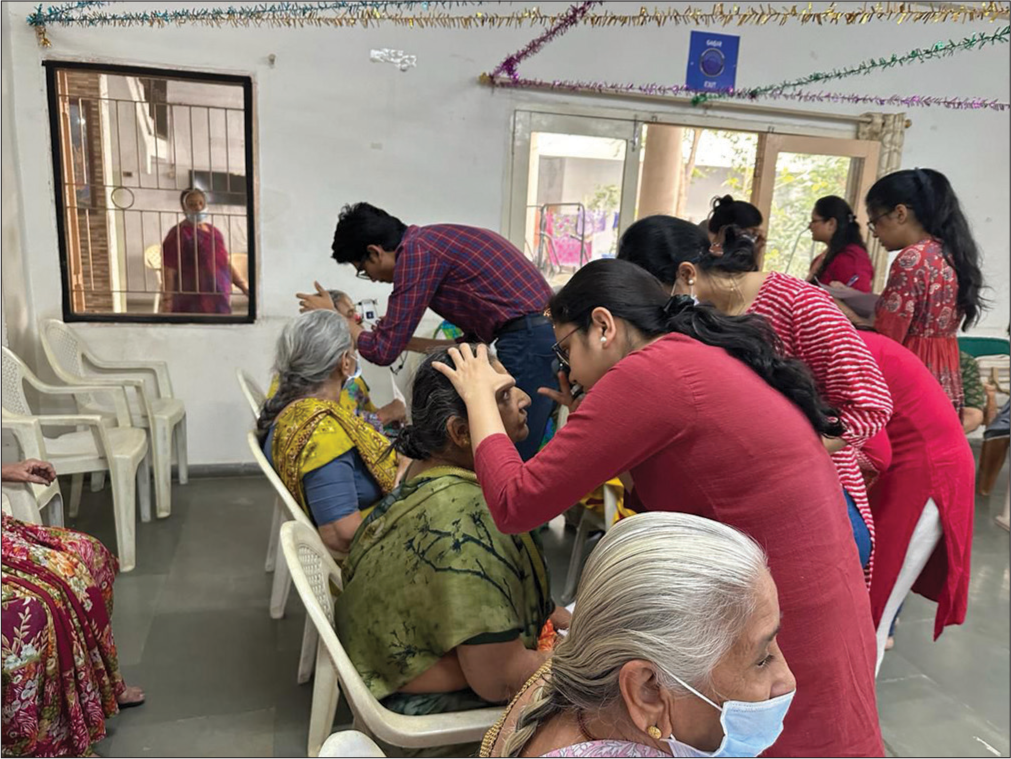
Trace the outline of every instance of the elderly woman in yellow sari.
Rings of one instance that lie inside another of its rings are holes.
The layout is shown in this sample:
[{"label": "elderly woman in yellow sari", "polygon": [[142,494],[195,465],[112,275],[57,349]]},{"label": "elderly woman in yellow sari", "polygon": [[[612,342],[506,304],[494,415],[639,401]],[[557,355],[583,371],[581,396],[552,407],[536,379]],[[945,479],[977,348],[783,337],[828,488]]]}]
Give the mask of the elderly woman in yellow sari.
[{"label": "elderly woman in yellow sari", "polygon": [[[401,485],[373,508],[356,534],[342,569],[343,590],[336,603],[336,626],[342,643],[374,696],[393,712],[416,715],[458,711],[507,701],[546,660],[545,643],[553,628],[568,628],[569,613],[553,603],[546,564],[535,534],[503,535],[494,525],[475,474],[466,407],[448,379],[433,367],[449,361],[445,348],[429,355],[416,371],[411,398],[411,422],[393,442],[398,451],[413,460]],[[498,391],[498,406],[507,434],[516,443],[529,433],[526,420],[530,397],[513,385]]]},{"label": "elderly woman in yellow sari", "polygon": [[277,391],[263,404],[256,430],[267,457],[287,488],[314,521],[325,544],[335,552],[346,552],[362,519],[362,512],[394,488],[398,463],[386,437],[339,402],[343,387],[356,375],[357,362],[346,320],[336,312],[320,310],[304,314],[285,326],[278,341],[275,364],[278,380]]}]

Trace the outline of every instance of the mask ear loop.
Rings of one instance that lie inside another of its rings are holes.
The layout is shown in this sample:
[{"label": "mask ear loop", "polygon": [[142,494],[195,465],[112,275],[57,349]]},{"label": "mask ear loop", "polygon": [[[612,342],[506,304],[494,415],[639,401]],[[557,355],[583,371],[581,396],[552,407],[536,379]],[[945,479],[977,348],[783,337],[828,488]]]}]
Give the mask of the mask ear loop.
[{"label": "mask ear loop", "polygon": [[[694,280],[689,279],[688,284],[690,289],[689,296],[692,300],[694,305],[698,305],[699,301],[695,294],[694,285]],[[670,299],[674,298],[677,284],[676,281],[672,288],[670,294]]]}]

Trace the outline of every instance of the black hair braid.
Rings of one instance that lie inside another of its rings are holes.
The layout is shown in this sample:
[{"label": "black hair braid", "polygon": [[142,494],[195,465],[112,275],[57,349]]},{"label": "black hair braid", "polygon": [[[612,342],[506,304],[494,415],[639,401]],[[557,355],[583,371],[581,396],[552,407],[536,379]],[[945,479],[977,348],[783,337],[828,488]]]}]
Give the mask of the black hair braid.
[{"label": "black hair braid", "polygon": [[607,308],[614,317],[624,320],[648,339],[675,332],[724,350],[753,369],[763,380],[790,400],[805,414],[817,432],[825,436],[839,436],[844,429],[835,410],[824,402],[807,367],[801,362],[783,355],[780,342],[768,321],[757,315],[726,316],[711,306],[696,305],[692,298],[684,295],[670,296],[655,277],[630,261],[619,259],[602,259],[590,263],[579,270],[560,292],[551,299],[549,310],[556,324],[567,323],[585,331],[590,325],[594,308]]},{"label": "black hair braid", "polygon": [[754,314],[727,316],[709,306],[694,304],[690,298],[681,296],[671,299],[678,305],[667,309],[667,331],[686,335],[706,344],[722,348],[735,358],[745,363],[767,383],[791,400],[808,418],[819,434],[830,437],[840,437],[845,429],[839,418],[838,411],[823,401],[808,367],[802,362],[784,355],[780,339],[765,318]]},{"label": "black hair braid", "polygon": [[291,403],[301,398],[309,395],[315,386],[301,378],[282,373],[279,378],[279,385],[274,395],[266,399],[261,409],[256,426],[256,434],[261,445],[265,442],[271,427],[280,413]]}]

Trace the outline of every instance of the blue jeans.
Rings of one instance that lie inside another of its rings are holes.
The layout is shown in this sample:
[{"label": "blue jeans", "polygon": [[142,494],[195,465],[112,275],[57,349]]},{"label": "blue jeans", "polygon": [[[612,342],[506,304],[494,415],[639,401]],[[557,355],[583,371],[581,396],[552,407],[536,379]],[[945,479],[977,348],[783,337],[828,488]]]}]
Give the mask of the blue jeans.
[{"label": "blue jeans", "polygon": [[539,449],[550,417],[556,405],[554,401],[536,392],[541,387],[558,388],[555,359],[552,349],[555,339],[554,331],[550,323],[528,315],[526,327],[500,336],[495,343],[495,350],[499,360],[516,381],[516,386],[528,394],[532,402],[527,411],[529,434],[526,440],[517,444],[517,448],[524,461],[533,457]]},{"label": "blue jeans", "polygon": [[861,567],[867,568],[871,554],[871,541],[868,528],[863,519],[853,499],[845,489],[843,491],[847,504],[849,517],[853,531],[861,563]]}]

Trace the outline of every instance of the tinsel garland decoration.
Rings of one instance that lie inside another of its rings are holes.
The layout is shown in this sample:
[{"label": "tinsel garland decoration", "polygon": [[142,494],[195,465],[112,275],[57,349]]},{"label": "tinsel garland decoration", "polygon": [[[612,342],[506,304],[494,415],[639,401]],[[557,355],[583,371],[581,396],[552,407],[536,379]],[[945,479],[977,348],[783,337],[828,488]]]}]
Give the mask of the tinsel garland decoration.
[{"label": "tinsel garland decoration", "polygon": [[[884,96],[820,92],[790,92],[780,91],[754,95],[748,90],[729,90],[717,93],[729,99],[752,101],[758,99],[787,100],[800,102],[870,104],[879,106],[940,107],[958,110],[992,110],[1001,112],[1011,110],[1011,103],[997,100],[977,97],[948,97],[924,95],[903,96],[899,95]],[[698,91],[684,85],[640,84],[624,84],[599,81],[547,80],[516,77],[500,77],[494,80],[487,74],[482,74],[479,78],[480,83],[496,87],[537,89],[578,93],[625,95],[631,94],[653,96],[681,97],[697,95]]]},{"label": "tinsel garland decoration", "polygon": [[[154,26],[170,24],[187,24],[244,26],[266,24],[281,26],[352,26],[366,22],[425,28],[496,28],[518,26],[554,26],[564,14],[544,14],[536,6],[506,13],[486,12],[458,15],[441,12],[444,8],[482,4],[444,0],[407,0],[384,2],[289,2],[221,7],[119,13],[91,12],[109,4],[101,0],[85,0],[47,6],[39,5],[26,21],[35,28],[51,25],[108,26]],[[980,3],[934,4],[895,2],[831,3],[824,10],[814,10],[812,6],[757,4],[742,8],[716,3],[707,9],[701,6],[647,9],[644,5],[635,13],[618,12],[608,9],[586,14],[579,23],[595,27],[628,27],[679,25],[713,27],[779,25],[795,22],[818,25],[851,25],[875,22],[918,23],[961,23],[998,20],[1007,17],[1011,9],[1006,2],[989,1]],[[419,15],[410,13],[417,8],[424,12]],[[337,15],[324,15],[337,10]]]},{"label": "tinsel garland decoration", "polygon": [[596,5],[601,4],[602,0],[584,0],[570,6],[568,10],[560,16],[557,22],[544,32],[518,51],[508,56],[490,73],[493,78],[503,74],[513,79],[518,78],[518,66],[524,60],[535,55],[546,45],[565,33],[574,26]]},{"label": "tinsel garland decoration", "polygon": [[[903,54],[893,54],[886,58],[869,59],[855,65],[826,72],[814,72],[803,77],[774,84],[751,88],[745,91],[746,96],[755,98],[773,93],[781,93],[786,90],[807,86],[888,69],[913,63],[920,63],[938,58],[950,56],[956,53],[980,49],[991,44],[1007,44],[1011,38],[1011,26],[1005,26],[992,33],[978,32],[957,42],[953,40],[939,41],[927,48],[917,48]],[[726,97],[730,93],[698,93],[692,101],[696,104],[713,99]]]}]

